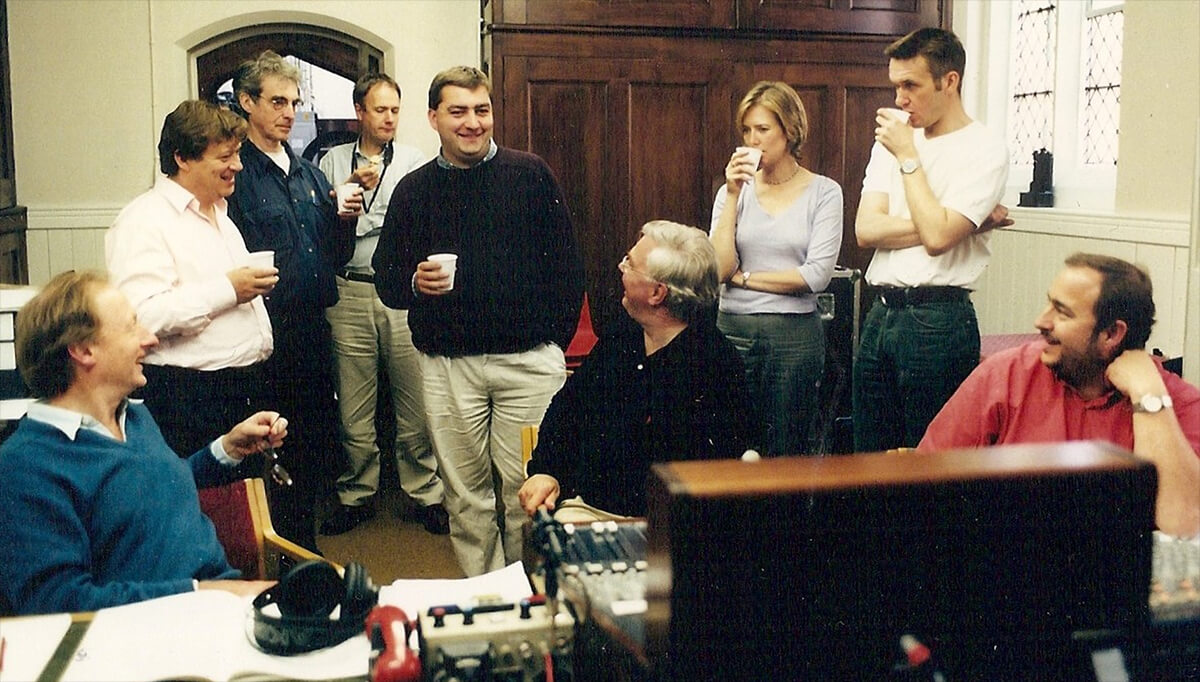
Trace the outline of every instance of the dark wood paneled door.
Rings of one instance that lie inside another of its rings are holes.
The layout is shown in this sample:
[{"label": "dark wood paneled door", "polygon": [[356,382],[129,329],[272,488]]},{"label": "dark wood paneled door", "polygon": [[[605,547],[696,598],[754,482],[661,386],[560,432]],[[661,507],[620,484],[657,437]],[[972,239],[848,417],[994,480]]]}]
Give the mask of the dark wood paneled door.
[{"label": "dark wood paneled door", "polygon": [[617,264],[626,250],[635,242],[641,225],[651,219],[667,219],[706,228],[713,194],[707,168],[720,167],[725,160],[715,158],[713,141],[727,139],[728,116],[712,103],[726,100],[729,66],[705,61],[670,65],[627,59],[562,59],[539,57],[506,58],[502,94],[505,112],[499,143],[536,152],[553,168],[563,186],[586,260],[589,296],[595,323],[601,328],[618,312],[621,294]]},{"label": "dark wood paneled door", "polygon": [[553,25],[576,25],[626,27],[734,28],[736,24],[735,0],[493,0],[492,21],[501,24]]},{"label": "dark wood paneled door", "polygon": [[921,27],[942,25],[943,11],[941,0],[736,0],[739,28],[813,31],[827,33],[851,33],[900,36]]},{"label": "dark wood paneled door", "polygon": [[803,151],[803,164],[815,172],[831,177],[843,187],[844,211],[842,248],[839,265],[865,270],[873,251],[858,248],[854,232],[854,222],[864,174],[874,140],[876,109],[893,106],[894,94],[879,66],[836,64],[755,65],[753,70],[755,80],[782,80],[796,89],[804,103],[810,126],[810,135]]}]

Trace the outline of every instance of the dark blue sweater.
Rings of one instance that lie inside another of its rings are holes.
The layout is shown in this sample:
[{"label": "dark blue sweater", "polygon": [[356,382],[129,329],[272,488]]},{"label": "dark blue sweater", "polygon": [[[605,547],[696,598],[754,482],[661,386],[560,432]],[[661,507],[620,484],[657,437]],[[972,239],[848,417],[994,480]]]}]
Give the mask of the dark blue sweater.
[{"label": "dark blue sweater", "polygon": [[[424,353],[452,357],[484,354],[523,352],[552,341],[565,350],[575,332],[583,297],[584,270],[571,219],[562,191],[548,164],[535,155],[501,147],[493,158],[468,169],[442,168],[435,159],[406,175],[394,189],[373,261],[376,288],[381,301],[391,308],[408,309],[413,345]],[[412,279],[418,264],[437,251],[458,253],[454,290],[443,296],[413,296]]]},{"label": "dark blue sweater", "polygon": [[0,451],[0,590],[17,613],[32,613],[93,610],[191,590],[193,580],[238,578],[239,573],[230,567],[210,521],[199,509],[197,486],[221,483],[235,471],[219,464],[206,448],[184,461],[171,451],[144,405],[131,403],[126,415],[125,443],[85,429],[78,430],[74,442],[52,425],[25,417]]}]

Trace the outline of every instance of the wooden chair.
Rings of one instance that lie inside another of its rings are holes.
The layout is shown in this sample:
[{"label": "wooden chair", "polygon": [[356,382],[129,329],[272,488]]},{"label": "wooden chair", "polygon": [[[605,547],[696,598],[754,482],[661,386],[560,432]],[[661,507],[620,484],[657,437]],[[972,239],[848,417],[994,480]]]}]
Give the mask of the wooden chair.
[{"label": "wooden chair", "polygon": [[[222,486],[199,489],[200,507],[213,523],[219,540],[224,548],[230,564],[241,571],[245,579],[277,579],[280,575],[280,557],[287,557],[296,563],[310,559],[324,559],[313,552],[277,534],[271,522],[264,481],[260,478],[247,478]],[[342,567],[333,564],[340,572]]]},{"label": "wooden chair", "polygon": [[598,338],[594,331],[591,319],[590,310],[587,294],[585,292],[575,335],[564,350],[565,363],[569,371],[578,369],[583,360],[587,356],[598,341]]},{"label": "wooden chair", "polygon": [[538,425],[528,425],[521,428],[522,454],[522,467],[525,468],[530,460],[533,452],[536,447],[538,438]]}]

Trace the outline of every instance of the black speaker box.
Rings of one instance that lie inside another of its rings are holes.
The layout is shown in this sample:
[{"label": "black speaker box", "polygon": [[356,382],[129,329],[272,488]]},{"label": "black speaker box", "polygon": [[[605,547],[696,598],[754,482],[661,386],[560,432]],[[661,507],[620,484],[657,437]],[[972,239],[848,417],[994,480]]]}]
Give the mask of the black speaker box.
[{"label": "black speaker box", "polygon": [[825,368],[819,385],[819,401],[811,431],[809,454],[843,454],[853,451],[852,414],[852,375],[854,360],[858,350],[862,281],[861,271],[837,266],[827,289],[816,296],[826,338]]}]

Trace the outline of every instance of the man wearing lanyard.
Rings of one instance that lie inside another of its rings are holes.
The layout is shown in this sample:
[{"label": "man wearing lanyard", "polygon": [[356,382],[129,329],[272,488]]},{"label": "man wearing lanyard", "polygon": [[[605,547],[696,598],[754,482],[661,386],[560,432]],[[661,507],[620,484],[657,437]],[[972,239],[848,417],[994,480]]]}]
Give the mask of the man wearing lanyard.
[{"label": "man wearing lanyard", "polygon": [[229,215],[241,231],[249,251],[273,250],[279,281],[265,301],[274,333],[274,352],[266,367],[270,402],[293,420],[288,447],[280,452],[281,462],[291,474],[294,485],[269,488],[273,517],[280,534],[316,551],[314,511],[319,493],[323,493],[343,464],[337,432],[331,333],[323,311],[338,300],[334,272],[348,261],[353,247],[354,226],[361,209],[362,193],[353,195],[340,216],[332,196],[332,187],[315,165],[294,154],[287,142],[300,105],[299,70],[269,50],[239,66],[234,79],[234,90],[249,123],[248,142],[240,151],[244,168],[230,201]]},{"label": "man wearing lanyard", "polygon": [[332,329],[339,409],[348,464],[336,483],[340,504],[336,512],[319,526],[323,535],[343,534],[375,514],[373,497],[379,488],[380,453],[375,426],[379,369],[386,370],[395,422],[395,460],[402,488],[420,507],[419,517],[429,533],[448,534],[447,515],[442,505],[443,490],[429,438],[424,412],[421,372],[408,323],[408,310],[384,307],[376,292],[371,262],[393,189],[402,177],[427,161],[421,152],[413,147],[393,144],[401,101],[400,86],[386,74],[366,74],[355,83],[352,99],[359,124],[359,141],[334,147],[320,161],[321,170],[332,184],[357,183],[363,187],[364,214],[357,221],[354,255],[337,274],[338,302],[325,312]]}]

